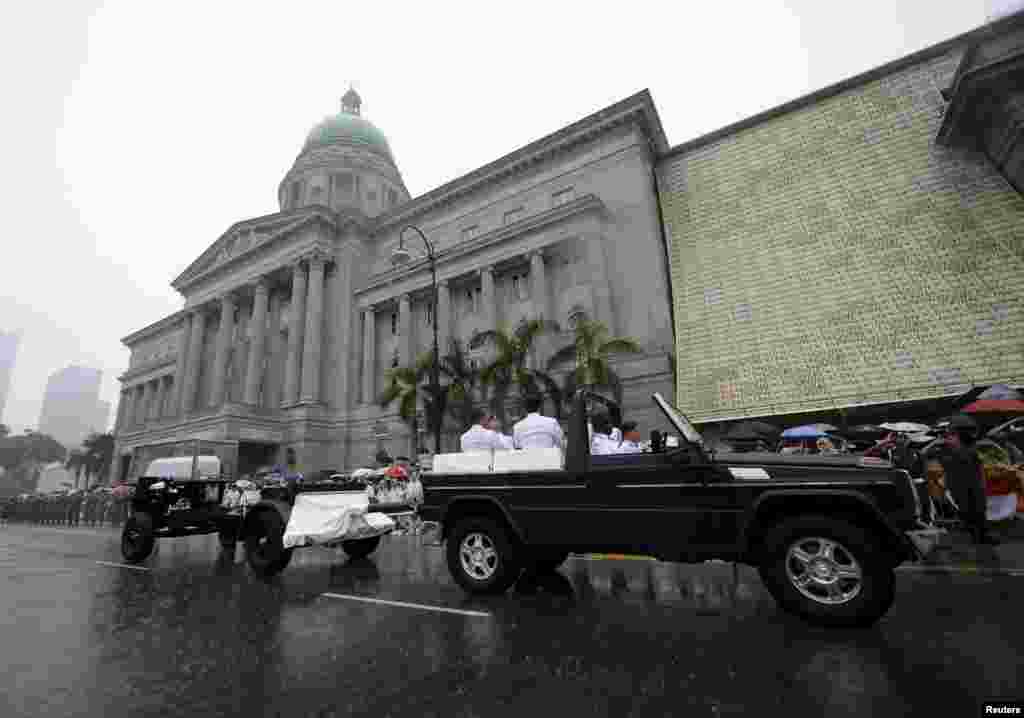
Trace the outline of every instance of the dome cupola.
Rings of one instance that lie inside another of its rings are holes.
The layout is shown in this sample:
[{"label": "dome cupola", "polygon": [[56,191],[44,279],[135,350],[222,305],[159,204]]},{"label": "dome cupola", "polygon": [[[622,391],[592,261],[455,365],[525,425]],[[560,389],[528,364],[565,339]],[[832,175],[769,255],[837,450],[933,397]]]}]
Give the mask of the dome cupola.
[{"label": "dome cupola", "polygon": [[326,205],[336,210],[346,208],[360,211],[367,216],[375,216],[408,199],[409,195],[395,163],[386,137],[374,124],[361,115],[362,99],[352,87],[341,97],[341,111],[320,121],[309,132],[298,157],[279,188],[279,199],[282,211],[310,204]]}]

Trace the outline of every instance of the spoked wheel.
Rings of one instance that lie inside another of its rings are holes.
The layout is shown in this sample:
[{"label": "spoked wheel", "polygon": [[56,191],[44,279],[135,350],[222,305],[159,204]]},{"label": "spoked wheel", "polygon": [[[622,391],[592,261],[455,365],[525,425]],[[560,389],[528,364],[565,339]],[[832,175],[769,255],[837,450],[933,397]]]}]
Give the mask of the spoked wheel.
[{"label": "spoked wheel", "polygon": [[289,564],[293,549],[283,547],[284,522],[276,511],[262,511],[248,521],[245,540],[247,559],[250,566],[257,574],[266,577],[272,576],[282,571]]},{"label": "spoked wheel", "polygon": [[122,556],[128,563],[138,563],[145,560],[152,552],[155,545],[155,533],[153,517],[146,513],[139,512],[129,517],[122,531],[121,544]]},{"label": "spoked wheel", "polygon": [[341,543],[343,551],[352,559],[360,559],[365,558],[374,552],[378,546],[381,540],[381,536],[345,541]]},{"label": "spoked wheel", "polygon": [[864,626],[873,624],[889,609],[894,599],[895,581],[892,563],[873,534],[868,530],[841,520],[824,517],[807,516],[791,519],[776,527],[767,538],[768,553],[759,570],[764,583],[783,609],[814,623],[829,626]]},{"label": "spoked wheel", "polygon": [[452,576],[462,588],[471,593],[503,593],[519,578],[522,568],[516,549],[506,529],[495,521],[488,518],[463,519],[454,528],[447,542],[447,563]]}]

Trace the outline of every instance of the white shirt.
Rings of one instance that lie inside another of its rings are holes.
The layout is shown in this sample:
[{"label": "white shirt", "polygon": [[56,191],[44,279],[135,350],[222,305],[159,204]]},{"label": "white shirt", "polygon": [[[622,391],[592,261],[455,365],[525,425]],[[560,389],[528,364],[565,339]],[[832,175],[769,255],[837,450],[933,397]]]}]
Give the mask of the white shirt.
[{"label": "white shirt", "polygon": [[519,449],[536,448],[562,448],[563,442],[563,431],[555,418],[543,416],[536,412],[531,412],[526,417],[515,424],[513,429],[514,445]]},{"label": "white shirt", "polygon": [[591,439],[591,455],[606,455],[618,453],[619,446],[618,442],[613,440],[609,435],[594,432]]},{"label": "white shirt", "polygon": [[502,449],[511,450],[515,449],[514,441],[513,437],[503,434],[499,432],[496,432],[500,440]]},{"label": "white shirt", "polygon": [[638,442],[623,439],[620,444],[616,453],[625,454],[642,453],[642,448]]},{"label": "white shirt", "polygon": [[501,439],[501,435],[494,431],[485,428],[478,424],[475,424],[460,437],[461,451],[478,450],[505,449],[505,447]]}]

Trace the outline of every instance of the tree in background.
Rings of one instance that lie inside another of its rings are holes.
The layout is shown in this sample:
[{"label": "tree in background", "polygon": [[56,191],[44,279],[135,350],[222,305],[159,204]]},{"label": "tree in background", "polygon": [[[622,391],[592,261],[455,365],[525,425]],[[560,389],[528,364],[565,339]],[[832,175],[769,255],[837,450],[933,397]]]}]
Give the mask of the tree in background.
[{"label": "tree in background", "polygon": [[441,374],[446,381],[447,408],[448,414],[454,421],[459,432],[465,431],[471,423],[473,411],[478,402],[484,400],[485,387],[481,380],[481,372],[472,363],[463,344],[453,338],[450,342],[448,351],[441,361]]},{"label": "tree in background", "polygon": [[101,483],[103,477],[109,475],[110,470],[113,459],[115,439],[112,433],[93,433],[84,440],[83,445],[85,459],[84,464],[86,472],[86,488],[92,485],[92,478],[97,477]]},{"label": "tree in background", "polygon": [[610,389],[618,405],[622,404],[622,384],[620,378],[611,366],[613,355],[620,353],[639,353],[643,350],[634,339],[622,337],[610,337],[608,328],[601,322],[579,315],[573,323],[574,342],[555,352],[548,362],[549,371],[573,361],[576,368],[566,376],[561,393],[567,402],[579,387],[584,386],[592,389],[601,388]]},{"label": "tree in background", "polygon": [[559,330],[556,322],[540,319],[531,319],[520,322],[515,329],[500,328],[476,333],[470,341],[470,347],[475,349],[491,343],[496,349],[493,359],[481,370],[480,377],[482,383],[492,387],[491,408],[502,424],[506,425],[506,403],[511,390],[516,387],[521,398],[529,394],[553,387],[557,390],[557,384],[551,376],[545,372],[528,367],[528,362],[538,337],[543,333]]},{"label": "tree in background", "polygon": [[427,352],[420,356],[413,367],[398,367],[389,369],[386,375],[387,387],[378,400],[379,407],[387,408],[397,401],[399,417],[409,426],[412,436],[411,453],[414,457],[418,453],[417,440],[417,410],[421,400],[428,418],[436,411],[443,415],[446,407],[446,392],[443,384],[439,396],[433,396],[433,388],[430,384],[430,372],[433,362],[433,352]]},{"label": "tree in background", "polygon": [[80,450],[73,450],[68,453],[68,457],[65,463],[65,468],[75,474],[75,479],[74,486],[77,490],[80,486],[81,474],[86,468],[86,456],[84,452]]},{"label": "tree in background", "polygon": [[11,434],[9,427],[5,424],[0,423],[0,439],[5,438]]}]

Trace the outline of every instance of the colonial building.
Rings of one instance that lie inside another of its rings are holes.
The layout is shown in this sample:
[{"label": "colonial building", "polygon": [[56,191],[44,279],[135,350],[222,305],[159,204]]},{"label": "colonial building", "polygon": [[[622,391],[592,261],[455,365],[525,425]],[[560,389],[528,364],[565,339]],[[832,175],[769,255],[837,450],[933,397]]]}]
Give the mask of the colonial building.
[{"label": "colonial building", "polygon": [[[351,89],[342,99],[341,112],[314,126],[278,189],[280,212],[235,223],[171,283],[184,299],[183,309],[123,339],[132,352],[117,415],[115,476],[128,473],[131,454],[140,447],[192,438],[238,442],[238,472],[282,461],[291,448],[302,470],[349,469],[365,465],[379,447],[401,453],[409,447],[408,430],[391,409],[377,406],[388,368],[407,365],[432,345],[431,275],[424,261],[396,267],[390,261],[403,229],[412,223],[437,247],[439,292],[438,326],[442,347],[451,339],[465,341],[476,331],[515,324],[528,317],[554,319],[567,329],[572,314],[582,311],[606,324],[613,334],[634,337],[645,351],[621,360],[617,369],[625,381],[627,409],[644,422],[652,390],[672,394],[672,333],[666,250],[660,223],[654,176],[655,158],[669,147],[649,94],[639,93],[421,196],[411,198],[384,134],[362,115],[360,97]],[[570,337],[564,333],[541,342],[547,353]],[[404,237],[412,253],[422,248],[411,230]]]}]

